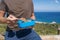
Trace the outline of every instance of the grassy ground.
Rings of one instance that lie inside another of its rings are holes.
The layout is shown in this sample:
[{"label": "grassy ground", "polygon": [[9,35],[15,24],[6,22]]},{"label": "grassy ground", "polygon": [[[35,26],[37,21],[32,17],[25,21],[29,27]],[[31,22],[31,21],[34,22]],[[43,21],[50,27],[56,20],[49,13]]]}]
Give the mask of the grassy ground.
[{"label": "grassy ground", "polygon": [[5,24],[0,24],[0,34],[4,35],[2,34],[4,34],[6,30],[6,26],[8,25]]},{"label": "grassy ground", "polygon": [[[43,35],[56,35],[58,32],[57,28],[60,27],[60,24],[39,24],[37,23],[34,28],[34,29],[38,34]],[[4,33],[6,29],[6,24],[0,24],[0,34],[4,34]]]},{"label": "grassy ground", "polygon": [[58,34],[58,26],[60,26],[59,24],[36,24],[35,27],[34,27],[36,32],[41,35],[54,35]]}]

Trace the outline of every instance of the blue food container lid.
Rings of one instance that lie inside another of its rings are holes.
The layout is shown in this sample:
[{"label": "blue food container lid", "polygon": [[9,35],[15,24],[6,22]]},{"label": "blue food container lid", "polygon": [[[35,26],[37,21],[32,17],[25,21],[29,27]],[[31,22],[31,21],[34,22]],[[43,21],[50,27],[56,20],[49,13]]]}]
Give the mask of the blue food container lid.
[{"label": "blue food container lid", "polygon": [[35,25],[35,20],[32,20],[25,22],[21,20],[18,20],[17,23],[19,28],[27,28]]}]

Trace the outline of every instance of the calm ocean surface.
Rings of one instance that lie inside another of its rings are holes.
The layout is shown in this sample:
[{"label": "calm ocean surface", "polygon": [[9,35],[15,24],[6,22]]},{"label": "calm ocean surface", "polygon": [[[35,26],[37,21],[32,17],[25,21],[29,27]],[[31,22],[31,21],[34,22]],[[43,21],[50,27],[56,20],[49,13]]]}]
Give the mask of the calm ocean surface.
[{"label": "calm ocean surface", "polygon": [[60,12],[35,12],[36,21],[44,22],[48,22],[49,23],[55,21],[56,23],[60,23]]}]

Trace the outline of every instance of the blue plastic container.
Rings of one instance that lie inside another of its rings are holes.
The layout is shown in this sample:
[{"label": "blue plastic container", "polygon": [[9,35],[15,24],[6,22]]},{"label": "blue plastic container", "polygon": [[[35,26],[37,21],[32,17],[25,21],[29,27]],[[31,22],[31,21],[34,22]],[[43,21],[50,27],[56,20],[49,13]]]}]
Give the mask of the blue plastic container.
[{"label": "blue plastic container", "polygon": [[25,22],[21,20],[18,20],[17,23],[19,28],[27,28],[32,26],[32,28],[35,24],[35,20],[32,20]]}]

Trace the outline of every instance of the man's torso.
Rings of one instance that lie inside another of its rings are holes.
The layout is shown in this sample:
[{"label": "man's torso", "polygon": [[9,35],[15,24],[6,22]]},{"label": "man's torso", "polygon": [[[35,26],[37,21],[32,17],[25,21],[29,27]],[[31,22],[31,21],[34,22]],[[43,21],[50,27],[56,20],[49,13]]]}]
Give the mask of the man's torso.
[{"label": "man's torso", "polygon": [[[32,13],[32,9],[33,11],[32,6],[33,8],[32,4],[32,0],[4,0],[4,1],[7,6],[9,10],[8,11],[9,14],[12,14],[18,18],[22,17],[26,18],[30,18]],[[13,30],[19,30],[21,28],[16,27],[18,28],[14,28]],[[14,26],[9,26],[12,27]]]},{"label": "man's torso", "polygon": [[[16,16],[17,17],[19,17],[30,18],[32,11],[32,0],[4,0],[5,4],[8,6],[10,14],[12,14]],[[26,17],[26,15],[27,15],[27,16]]]}]

